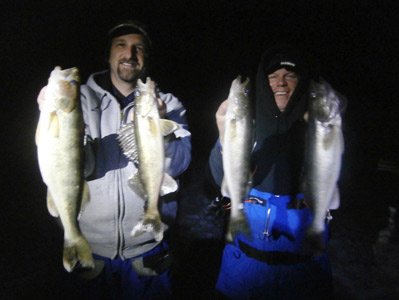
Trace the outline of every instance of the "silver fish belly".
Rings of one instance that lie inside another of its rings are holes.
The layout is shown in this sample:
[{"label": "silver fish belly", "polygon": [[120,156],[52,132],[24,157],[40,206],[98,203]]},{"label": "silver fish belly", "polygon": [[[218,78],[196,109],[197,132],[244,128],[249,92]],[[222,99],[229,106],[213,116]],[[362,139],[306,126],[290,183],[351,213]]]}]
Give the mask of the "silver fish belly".
[{"label": "silver fish belly", "polygon": [[311,88],[311,97],[309,107],[309,126],[307,134],[306,145],[304,188],[305,200],[311,208],[313,215],[313,219],[308,229],[305,241],[307,246],[317,255],[323,253],[325,246],[324,235],[326,214],[329,209],[336,209],[339,205],[339,193],[337,184],[340,174],[342,154],[344,150],[344,143],[341,125],[341,113],[344,99],[335,92],[327,82],[322,81],[320,84],[312,81]]},{"label": "silver fish belly", "polygon": [[239,75],[232,83],[228,98],[228,106],[225,118],[225,129],[222,148],[223,148],[223,164],[224,176],[222,186],[222,194],[229,197],[231,201],[231,208],[229,224],[226,239],[231,242],[237,234],[242,233],[246,235],[250,232],[249,226],[244,211],[243,204],[249,191],[250,173],[250,157],[252,145],[252,123],[250,111],[250,106],[248,94],[249,82],[248,78],[242,83]]},{"label": "silver fish belly", "polygon": [[148,77],[145,83],[138,79],[138,89],[135,100],[134,121],[123,126],[120,131],[118,138],[125,155],[137,165],[137,172],[129,178],[129,185],[137,194],[142,196],[146,201],[146,205],[144,215],[132,230],[131,235],[138,236],[146,232],[152,233],[156,241],[162,240],[163,236],[163,227],[158,207],[159,196],[176,191],[177,187],[176,181],[164,171],[165,157],[165,152],[164,137],[170,134],[178,128],[178,124],[170,120],[160,119],[155,90],[155,83]]},{"label": "silver fish belly", "polygon": [[85,268],[94,268],[94,263],[89,245],[80,230],[77,218],[80,211],[89,200],[88,188],[83,175],[83,145],[84,123],[80,104],[79,83],[79,73],[77,68],[62,70],[57,66],[50,75],[45,94],[45,100],[42,107],[36,133],[36,140],[39,166],[43,181],[48,186],[47,199],[47,204],[50,214],[55,217],[59,216],[64,229],[64,241],[63,260],[64,268],[70,272],[79,265]]}]

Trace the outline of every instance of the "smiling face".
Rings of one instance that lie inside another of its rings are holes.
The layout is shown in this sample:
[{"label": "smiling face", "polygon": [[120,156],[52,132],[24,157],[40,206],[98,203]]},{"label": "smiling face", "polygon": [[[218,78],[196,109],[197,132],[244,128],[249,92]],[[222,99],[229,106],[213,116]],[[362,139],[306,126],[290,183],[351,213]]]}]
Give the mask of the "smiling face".
[{"label": "smiling face", "polygon": [[127,84],[135,87],[137,80],[145,70],[147,47],[144,38],[139,34],[128,34],[113,38],[111,45],[109,60],[108,60],[110,67],[112,83],[118,88],[122,85],[126,85]]},{"label": "smiling face", "polygon": [[269,84],[273,92],[274,98],[277,105],[280,111],[284,111],[298,83],[298,77],[295,72],[286,70],[287,69],[283,68],[278,70],[268,75]]}]

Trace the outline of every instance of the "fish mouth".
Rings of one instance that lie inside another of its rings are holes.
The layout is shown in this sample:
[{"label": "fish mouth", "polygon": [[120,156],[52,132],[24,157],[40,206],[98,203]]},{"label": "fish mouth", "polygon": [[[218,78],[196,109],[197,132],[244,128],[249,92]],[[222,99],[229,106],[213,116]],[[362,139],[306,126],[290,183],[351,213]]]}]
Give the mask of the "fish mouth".
[{"label": "fish mouth", "polygon": [[316,115],[318,120],[322,122],[328,122],[334,118],[339,114],[340,114],[340,104],[339,99],[335,99],[335,98],[330,99],[322,98],[323,99],[318,99],[315,101],[316,109]]}]

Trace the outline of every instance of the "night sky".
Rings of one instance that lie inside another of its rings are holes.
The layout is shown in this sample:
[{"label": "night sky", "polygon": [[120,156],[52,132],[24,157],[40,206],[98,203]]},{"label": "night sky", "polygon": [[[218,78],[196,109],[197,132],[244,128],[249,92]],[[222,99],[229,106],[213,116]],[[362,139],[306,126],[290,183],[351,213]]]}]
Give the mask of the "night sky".
[{"label": "night sky", "polygon": [[[38,114],[35,99],[41,87],[46,84],[50,72],[57,64],[65,68],[77,66],[80,70],[83,83],[91,73],[107,68],[104,56],[107,30],[120,20],[137,19],[147,24],[154,46],[153,70],[151,76],[164,92],[172,92],[184,103],[188,111],[189,122],[194,132],[198,124],[210,124],[218,104],[226,98],[232,80],[239,74],[253,78],[262,52],[274,43],[283,41],[293,43],[301,49],[315,71],[326,79],[338,90],[348,98],[347,123],[360,135],[385,135],[390,124],[379,126],[379,121],[392,122],[396,120],[392,115],[398,111],[397,74],[399,67],[396,52],[399,48],[397,18],[398,6],[395,1],[292,1],[147,1],[83,1],[53,1],[9,2],[3,9],[1,37],[3,54],[1,55],[3,104],[1,116],[6,125],[1,127],[9,143],[17,143],[17,147],[33,147],[25,134],[34,127]],[[203,138],[206,145],[212,144],[216,136],[216,127],[208,126],[207,133],[200,129],[197,138],[193,134],[193,143]],[[15,124],[16,117],[29,120]]]},{"label": "night sky", "polygon": [[[262,53],[268,47],[280,41],[294,43],[304,54],[316,73],[320,74],[348,99],[348,106],[343,120],[348,153],[359,155],[364,159],[396,154],[398,143],[398,82],[399,60],[396,54],[399,48],[398,1],[286,1],[278,0],[256,1],[165,1],[61,1],[47,0],[42,1],[5,1],[0,6],[2,14],[0,36],[1,93],[2,103],[0,112],[1,124],[1,201],[14,202],[7,209],[17,209],[19,204],[29,200],[28,193],[33,190],[45,191],[38,173],[34,135],[39,114],[36,99],[41,87],[45,85],[52,69],[59,64],[62,68],[79,67],[83,83],[90,74],[106,68],[105,49],[107,32],[118,20],[137,19],[146,24],[154,46],[153,70],[150,75],[164,92],[171,92],[183,102],[187,109],[188,119],[192,132],[194,159],[205,159],[217,137],[214,116],[219,103],[227,97],[231,82],[239,74],[253,78]],[[353,164],[363,165],[363,160]]]}]

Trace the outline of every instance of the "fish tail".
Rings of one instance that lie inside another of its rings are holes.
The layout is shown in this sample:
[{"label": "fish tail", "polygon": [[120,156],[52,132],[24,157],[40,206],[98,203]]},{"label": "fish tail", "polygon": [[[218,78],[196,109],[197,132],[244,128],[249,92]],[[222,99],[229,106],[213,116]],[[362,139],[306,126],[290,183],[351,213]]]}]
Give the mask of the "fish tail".
[{"label": "fish tail", "polygon": [[305,251],[309,251],[313,253],[314,253],[315,256],[320,256],[324,253],[325,249],[324,232],[324,230],[320,231],[315,229],[311,227],[309,227],[306,233],[304,241],[304,247]]},{"label": "fish tail", "polygon": [[63,263],[64,267],[68,272],[72,272],[74,268],[78,266],[91,269],[94,268],[94,262],[90,248],[88,243],[86,239],[82,236],[72,242],[66,240],[64,241],[63,258]]},{"label": "fish tail", "polygon": [[237,216],[230,219],[229,225],[227,233],[226,238],[228,242],[232,242],[235,238],[237,235],[241,234],[245,236],[247,238],[251,238],[251,232],[250,227],[244,213],[242,213]]},{"label": "fish tail", "polygon": [[162,223],[159,217],[145,217],[137,223],[134,227],[131,232],[131,235],[136,237],[147,232],[152,233],[156,241],[161,241],[163,238],[163,228]]}]

